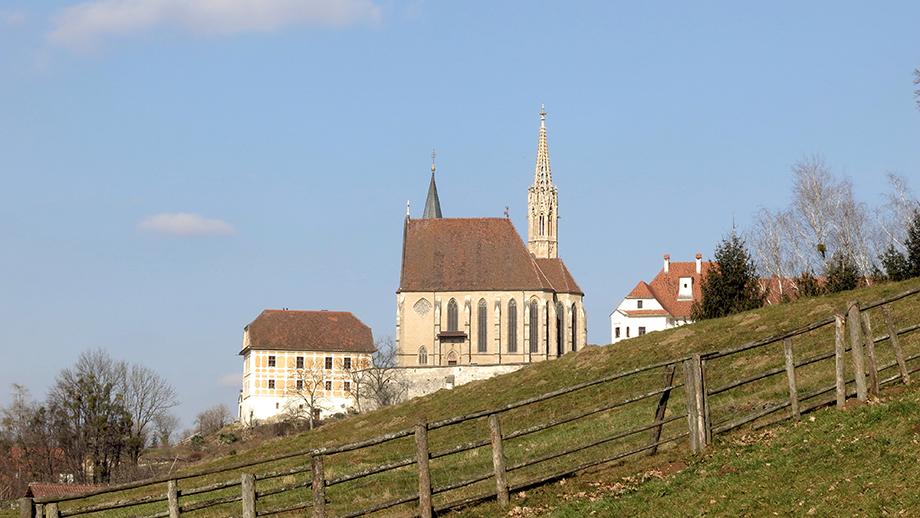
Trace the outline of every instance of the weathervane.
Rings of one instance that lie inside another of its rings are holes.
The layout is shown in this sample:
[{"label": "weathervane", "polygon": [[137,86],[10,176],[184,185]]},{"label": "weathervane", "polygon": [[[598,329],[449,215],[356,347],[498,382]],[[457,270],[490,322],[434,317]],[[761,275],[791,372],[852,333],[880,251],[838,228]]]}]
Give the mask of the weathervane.
[{"label": "weathervane", "polygon": [[433,173],[435,170],[435,159],[436,155],[435,150],[433,150],[431,155],[432,159],[432,165],[431,169]]}]

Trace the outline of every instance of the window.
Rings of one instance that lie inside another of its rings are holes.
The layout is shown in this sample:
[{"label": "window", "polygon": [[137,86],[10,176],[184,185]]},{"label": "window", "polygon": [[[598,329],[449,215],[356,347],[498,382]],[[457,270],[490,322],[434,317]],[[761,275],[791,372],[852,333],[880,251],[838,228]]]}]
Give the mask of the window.
[{"label": "window", "polygon": [[275,381],[274,379],[270,379],[269,381],[268,379],[268,388],[270,389],[274,389],[275,387]]},{"label": "window", "polygon": [[638,336],[641,336],[645,334],[646,333],[646,329],[647,328],[639,326],[641,327],[638,327]]},{"label": "window", "polygon": [[457,365],[458,363],[458,356],[456,352],[452,351],[447,355],[448,365]]},{"label": "window", "polygon": [[268,367],[275,367],[276,365],[276,356],[272,355],[269,355],[268,358]]},{"label": "window", "polygon": [[325,381],[324,387],[326,391],[331,391],[332,389],[332,381]]},{"label": "window", "polygon": [[345,383],[344,381],[344,391],[346,392],[350,392],[350,382],[346,381]]},{"label": "window", "polygon": [[627,325],[626,330],[626,338],[629,338],[630,336],[630,329]]},{"label": "window", "polygon": [[508,328],[507,349],[509,353],[517,353],[517,306],[516,302],[513,298],[508,304]]},{"label": "window", "polygon": [[276,409],[279,409],[280,405],[277,401],[276,404]]},{"label": "window", "polygon": [[333,358],[331,357],[325,357],[325,369],[329,370],[333,369]]},{"label": "window", "polygon": [[303,380],[296,380],[296,390],[301,391],[299,390],[303,390]]},{"label": "window", "polygon": [[560,356],[565,353],[565,347],[564,343],[565,335],[565,308],[561,301],[556,303],[556,327],[557,355]]},{"label": "window", "polygon": [[448,331],[458,331],[458,306],[456,300],[452,298],[448,303],[447,316],[448,321],[447,324]]},{"label": "window", "polygon": [[642,300],[638,300],[637,303],[637,309],[642,309],[643,307],[643,302]]},{"label": "window", "polygon": [[577,324],[576,326],[577,318],[577,306],[573,303],[571,310],[572,314],[571,325],[571,341],[572,351],[577,351]]},{"label": "window", "polygon": [[538,334],[539,328],[539,306],[536,300],[532,300],[530,307],[529,325],[530,323],[529,338],[530,342],[529,349],[530,353],[535,353],[539,352]]},{"label": "window", "polygon": [[477,351],[480,353],[487,353],[487,304],[484,299],[480,299],[478,305],[477,332],[478,338]]},{"label": "window", "polygon": [[296,368],[299,369],[303,369],[304,367],[304,357],[300,356],[296,357]]},{"label": "window", "polygon": [[620,327],[616,327],[615,330],[615,338],[620,338]]},{"label": "window", "polygon": [[346,357],[343,361],[343,368],[346,370],[351,370],[352,368],[352,360],[350,357]]},{"label": "window", "polygon": [[418,354],[418,364],[421,365],[425,365],[428,363],[427,360],[427,349],[423,346],[419,349]]}]

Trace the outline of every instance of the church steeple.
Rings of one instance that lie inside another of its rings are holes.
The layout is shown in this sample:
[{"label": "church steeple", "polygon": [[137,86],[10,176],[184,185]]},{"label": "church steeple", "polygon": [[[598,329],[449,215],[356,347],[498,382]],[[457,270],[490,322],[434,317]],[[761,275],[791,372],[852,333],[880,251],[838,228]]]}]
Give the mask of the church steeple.
[{"label": "church steeple", "polygon": [[434,150],[432,153],[432,164],[431,169],[432,175],[422,219],[438,219],[442,218],[441,210],[435,180],[435,167],[434,160],[436,156]]},{"label": "church steeple", "polygon": [[545,105],[540,111],[541,119],[541,125],[539,134],[537,158],[533,185],[528,190],[528,249],[536,258],[558,258],[557,228],[558,212],[557,190],[552,183],[545,124]]}]

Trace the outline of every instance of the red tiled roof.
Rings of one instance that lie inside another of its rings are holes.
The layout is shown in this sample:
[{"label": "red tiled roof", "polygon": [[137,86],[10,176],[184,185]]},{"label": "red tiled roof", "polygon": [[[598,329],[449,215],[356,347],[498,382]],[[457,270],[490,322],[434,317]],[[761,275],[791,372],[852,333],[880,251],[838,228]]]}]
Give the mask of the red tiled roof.
[{"label": "red tiled roof", "polygon": [[[667,312],[675,317],[690,317],[692,302],[701,299],[700,283],[701,277],[705,275],[713,263],[705,260],[701,265],[702,275],[696,273],[696,262],[669,262],[669,272],[665,273],[663,269],[648,286],[653,295]],[[693,300],[677,300],[680,286],[680,277],[689,277],[693,279],[692,286]]]},{"label": "red tiled roof", "polygon": [[103,487],[103,485],[83,484],[63,484],[41,483],[30,483],[27,492],[25,496],[36,498],[51,496],[56,496],[87,491]]},{"label": "red tiled roof", "polygon": [[534,259],[529,252],[509,219],[505,218],[444,218],[440,219],[408,219],[404,231],[403,256],[399,291],[506,291],[515,290],[553,291],[583,294],[560,259]]},{"label": "red tiled roof", "polygon": [[[249,349],[284,349],[373,353],[375,349],[371,329],[350,312],[314,311],[265,310],[245,328],[249,335]],[[244,353],[248,347],[244,347],[240,354]]]},{"label": "red tiled roof", "polygon": [[634,289],[627,296],[627,298],[655,298],[655,297],[650,290],[648,284],[641,280]]},{"label": "red tiled roof", "polygon": [[666,310],[662,309],[649,309],[647,310],[619,310],[624,314],[629,317],[656,316],[665,316],[669,314]]}]

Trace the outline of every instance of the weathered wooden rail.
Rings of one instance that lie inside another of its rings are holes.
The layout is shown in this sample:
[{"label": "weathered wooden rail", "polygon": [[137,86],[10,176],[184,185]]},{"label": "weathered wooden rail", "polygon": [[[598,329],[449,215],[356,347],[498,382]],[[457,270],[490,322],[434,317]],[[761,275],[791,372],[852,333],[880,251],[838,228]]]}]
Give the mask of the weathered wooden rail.
[{"label": "weathered wooden rail", "polygon": [[[497,407],[432,422],[420,421],[410,428],[352,443],[286,453],[267,458],[175,474],[68,495],[20,500],[21,518],[85,516],[134,516],[138,517],[225,516],[248,518],[294,512],[320,518],[365,516],[392,510],[427,518],[440,511],[492,498],[505,506],[512,492],[563,477],[587,468],[644,453],[654,455],[660,447],[686,439],[692,452],[703,451],[715,435],[752,423],[761,425],[783,419],[800,419],[802,412],[831,403],[842,409],[849,394],[863,401],[878,393],[879,386],[898,380],[909,383],[911,373],[920,370],[920,351],[905,356],[900,339],[920,328],[920,322],[899,329],[890,305],[920,292],[920,286],[863,306],[852,300],[844,313],[834,314],[802,327],[724,349],[695,354],[595,379]],[[873,337],[870,310],[880,309],[887,335]],[[567,409],[562,414],[547,405],[550,400]],[[275,465],[274,471],[260,472],[260,466]],[[285,461],[294,465],[277,469]]]}]

